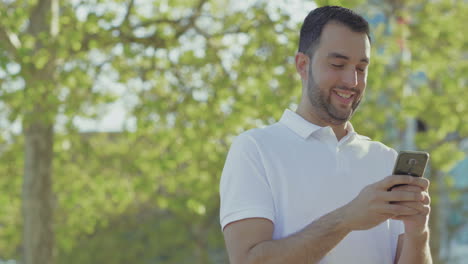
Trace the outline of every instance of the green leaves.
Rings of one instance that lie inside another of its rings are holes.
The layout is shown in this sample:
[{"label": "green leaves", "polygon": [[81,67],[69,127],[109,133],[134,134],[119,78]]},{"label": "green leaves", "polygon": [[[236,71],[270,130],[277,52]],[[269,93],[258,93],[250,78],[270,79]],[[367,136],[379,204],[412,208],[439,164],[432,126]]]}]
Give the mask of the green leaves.
[{"label": "green leaves", "polygon": [[434,151],[431,152],[431,158],[432,162],[431,163],[436,169],[440,170],[445,173],[448,173],[464,156],[463,152],[459,150],[457,144],[444,143]]},{"label": "green leaves", "polygon": [[[13,121],[43,118],[58,120],[55,142],[54,179],[58,263],[227,263],[218,222],[218,183],[228,149],[234,136],[247,129],[272,123],[279,119],[284,109],[298,103],[301,93],[301,83],[293,65],[300,25],[291,23],[292,15],[281,9],[269,11],[266,0],[244,10],[226,9],[224,1],[161,1],[157,0],[132,10],[124,22],[127,1],[99,1],[95,4],[61,2],[60,33],[54,40],[47,32],[33,36],[25,30],[31,8],[30,3],[1,7],[0,26],[18,34],[21,45],[15,56],[0,50],[0,66],[4,70],[11,63],[20,65],[20,71],[1,80],[1,99]],[[466,53],[467,44],[461,22],[468,8],[461,0],[448,9],[449,0],[420,4],[424,1],[403,1],[406,10],[359,1],[316,1],[320,4],[346,4],[371,18],[376,14],[383,15],[390,24],[372,24],[373,36],[372,60],[365,100],[352,121],[358,132],[397,147],[406,128],[406,118],[413,117],[422,120],[428,129],[416,134],[416,147],[431,152],[433,171],[447,173],[462,156],[457,145],[459,140],[468,136],[466,77],[468,63],[460,55]],[[20,245],[20,196],[22,168],[22,139],[16,135],[13,139],[1,141],[0,170],[0,189],[9,195],[0,199],[0,244],[0,258],[17,258]],[[124,103],[136,125],[133,130],[116,133],[80,133],[73,121],[78,117],[98,119],[107,105],[122,96],[131,95],[132,103]],[[403,37],[412,59],[404,59],[400,45]],[[410,16],[409,24],[398,24],[399,15]],[[0,39],[0,47],[6,47],[4,40]],[[24,87],[15,85],[21,79]]]}]

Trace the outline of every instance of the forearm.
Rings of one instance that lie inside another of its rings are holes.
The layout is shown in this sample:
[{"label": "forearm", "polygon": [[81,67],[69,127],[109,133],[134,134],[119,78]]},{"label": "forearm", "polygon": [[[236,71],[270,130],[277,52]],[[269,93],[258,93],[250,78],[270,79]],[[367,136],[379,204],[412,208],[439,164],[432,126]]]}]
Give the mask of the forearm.
[{"label": "forearm", "polygon": [[345,237],[350,231],[345,228],[343,224],[343,214],[340,208],[328,214],[323,216],[310,224],[301,231],[283,239],[277,240],[265,241],[258,244],[249,251],[247,263],[251,264],[260,263],[311,263],[315,263],[319,261]]},{"label": "forearm", "polygon": [[398,264],[432,264],[432,259],[429,244],[429,233],[428,231],[420,236],[416,237],[407,236],[405,233],[402,251],[399,259]]}]

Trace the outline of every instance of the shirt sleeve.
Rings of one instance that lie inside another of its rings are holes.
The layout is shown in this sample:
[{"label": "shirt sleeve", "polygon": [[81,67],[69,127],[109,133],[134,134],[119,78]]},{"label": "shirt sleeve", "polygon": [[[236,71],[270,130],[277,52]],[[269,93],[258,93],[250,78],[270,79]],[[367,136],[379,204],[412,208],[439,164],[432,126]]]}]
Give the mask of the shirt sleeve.
[{"label": "shirt sleeve", "polygon": [[236,138],[233,143],[228,154],[222,174],[220,184],[220,221],[222,229],[227,225],[232,222],[248,218],[264,218],[268,219],[274,223],[274,206],[272,192],[265,171],[258,145],[253,137],[245,133],[243,133]]}]

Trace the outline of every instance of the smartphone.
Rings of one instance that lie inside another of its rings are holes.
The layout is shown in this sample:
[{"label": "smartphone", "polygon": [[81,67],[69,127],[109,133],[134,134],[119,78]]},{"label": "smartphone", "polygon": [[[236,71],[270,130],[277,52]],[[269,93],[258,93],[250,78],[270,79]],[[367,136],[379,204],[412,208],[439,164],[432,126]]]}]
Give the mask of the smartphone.
[{"label": "smartphone", "polygon": [[429,160],[429,153],[420,151],[400,151],[397,158],[393,172],[393,175],[410,175],[416,177],[423,177],[427,164]]},{"label": "smartphone", "polygon": [[[393,175],[408,175],[416,177],[423,177],[429,160],[429,153],[420,151],[400,151],[394,166]],[[388,191],[390,191],[395,187],[405,185],[403,184],[398,184],[391,187]]]}]

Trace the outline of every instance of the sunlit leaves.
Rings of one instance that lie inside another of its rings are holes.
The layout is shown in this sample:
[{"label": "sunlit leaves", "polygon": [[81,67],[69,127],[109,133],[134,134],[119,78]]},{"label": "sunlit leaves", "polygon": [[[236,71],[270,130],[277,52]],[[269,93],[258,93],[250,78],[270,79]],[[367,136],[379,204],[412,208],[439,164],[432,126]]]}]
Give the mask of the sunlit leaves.
[{"label": "sunlit leaves", "polygon": [[[55,59],[50,97],[40,98],[52,107],[48,109],[66,120],[58,132],[55,143],[54,188],[56,195],[56,222],[58,263],[227,263],[218,220],[218,182],[226,154],[234,136],[245,130],[272,123],[279,119],[284,109],[299,102],[301,84],[294,67],[294,57],[297,47],[299,25],[291,23],[292,15],[281,9],[269,10],[266,0],[244,10],[226,8],[227,1],[207,1],[197,10],[197,1],[156,1],[137,1],[128,21],[119,27],[129,1],[108,1],[80,2],[78,6],[62,1],[60,22],[61,32],[54,41],[47,35],[36,38],[24,32],[30,5],[24,4],[1,13],[0,24],[19,34],[22,45],[15,61],[0,52],[0,66],[5,70],[11,63],[21,65],[15,74],[8,72],[8,86],[3,82],[1,99],[8,104],[12,122],[20,118],[43,93],[44,83],[36,82],[29,70],[44,70],[50,61]],[[426,124],[428,130],[417,134],[415,143],[419,149],[431,151],[433,171],[448,172],[461,157],[456,141],[468,135],[466,76],[468,63],[462,58],[467,46],[462,21],[467,6],[459,1],[455,7],[448,7],[453,1],[432,1],[420,6],[421,1],[407,1],[407,10],[397,14],[411,17],[409,25],[398,24],[397,16],[389,11],[388,2],[378,4],[361,1],[317,1],[319,5],[340,3],[363,12],[387,14],[388,24],[373,25],[373,46],[366,98],[351,122],[358,132],[393,146],[398,145],[408,117],[418,118]],[[21,140],[15,139],[2,155],[0,188],[11,196],[0,199],[0,203],[10,205],[0,208],[0,224],[7,227],[0,230],[0,258],[15,258],[19,244],[20,210]],[[115,134],[80,134],[72,121],[77,117],[97,118],[106,104],[116,100],[120,87],[125,93],[134,95],[135,103],[126,105],[137,122],[133,130]],[[404,56],[400,43],[402,37],[406,37],[406,47],[411,55],[410,60]],[[13,79],[22,79],[27,85],[15,87],[11,84]],[[23,92],[28,87],[38,87],[33,91]],[[39,42],[44,46],[36,51]]]},{"label": "sunlit leaves", "polygon": [[16,136],[14,139],[18,144],[10,145],[2,139],[1,145],[0,164],[0,190],[3,194],[0,199],[1,208],[0,209],[0,248],[3,258],[11,257],[16,255],[16,247],[21,241],[21,234],[17,231],[21,229],[22,224],[21,220],[21,193],[22,179],[17,175],[21,175],[23,163],[22,156],[22,140]]}]

